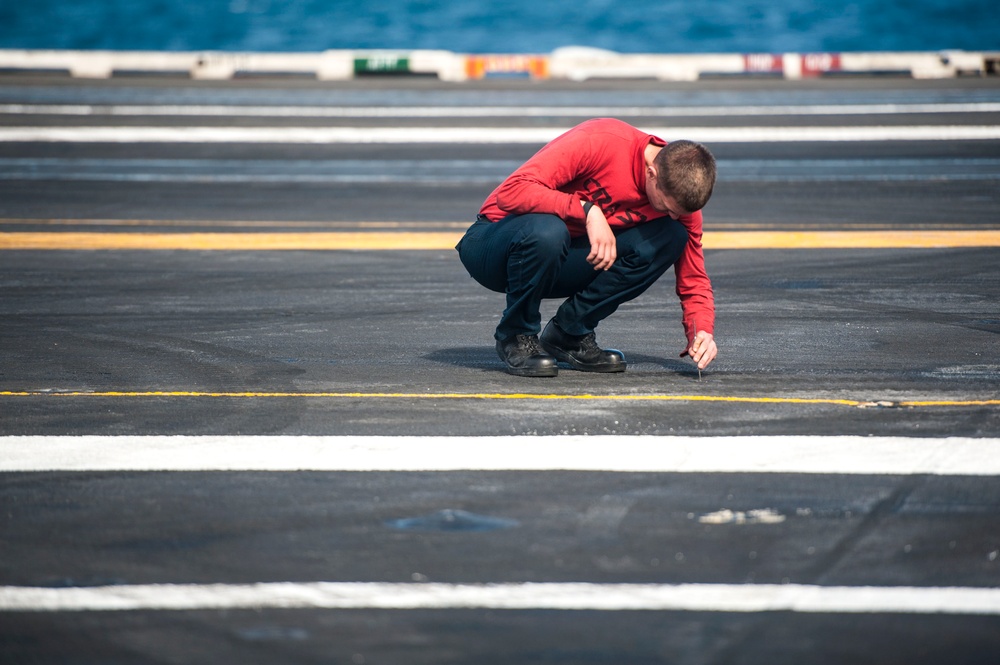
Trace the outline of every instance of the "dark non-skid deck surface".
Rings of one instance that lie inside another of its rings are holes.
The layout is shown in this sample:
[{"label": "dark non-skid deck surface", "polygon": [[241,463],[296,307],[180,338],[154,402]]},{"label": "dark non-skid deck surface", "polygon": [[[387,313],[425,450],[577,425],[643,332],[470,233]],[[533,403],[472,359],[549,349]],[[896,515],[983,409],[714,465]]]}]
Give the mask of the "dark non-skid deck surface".
[{"label": "dark non-skid deck surface", "polygon": [[[988,443],[1000,435],[1000,248],[988,241],[972,246],[824,249],[794,243],[776,249],[710,249],[706,255],[717,298],[720,357],[701,378],[679,353],[684,342],[670,276],[600,326],[599,342],[624,350],[630,367],[622,376],[591,376],[564,368],[555,379],[528,380],[505,375],[493,348],[492,331],[504,301],[467,277],[452,250],[272,251],[4,249],[0,255],[0,446],[32,446],[18,435],[587,435],[971,437]],[[721,473],[641,473],[530,471],[345,472],[341,471],[68,471],[56,459],[51,470],[1,474],[0,586],[66,589],[110,585],[304,582],[596,583],[996,588],[1000,579],[1000,502],[994,475]],[[994,663],[1000,650],[998,613],[631,611],[527,609],[266,609],[6,612],[0,613],[0,661],[21,663]],[[7,234],[345,233],[460,233],[490,189],[536,149],[534,144],[101,143],[0,142],[0,238]],[[294,81],[199,82],[133,79],[92,82],[9,76],[0,82],[0,127],[252,126],[568,127],[582,119],[573,113],[523,117],[521,107],[709,107],[726,113],[624,117],[640,125],[680,128],[693,139],[701,126],[995,126],[1000,91],[997,79],[920,82],[900,80],[531,83],[495,80],[463,86],[389,79],[323,84]],[[706,215],[706,232],[779,231],[995,232],[1000,215],[1000,141],[726,142],[710,146],[720,161],[720,182]],[[438,108],[437,118],[116,116],[111,105],[186,105]],[[501,529],[395,529],[393,520],[425,518],[450,509],[513,522]],[[785,518],[774,523],[709,523],[698,518],[715,512],[766,510]],[[809,115],[786,107],[883,105],[877,114]],[[502,118],[448,117],[448,108],[509,106]],[[888,104],[971,104],[948,112],[886,112]],[[12,105],[94,105],[90,114],[14,110]],[[747,115],[747,106],[778,106],[773,115]]]}]

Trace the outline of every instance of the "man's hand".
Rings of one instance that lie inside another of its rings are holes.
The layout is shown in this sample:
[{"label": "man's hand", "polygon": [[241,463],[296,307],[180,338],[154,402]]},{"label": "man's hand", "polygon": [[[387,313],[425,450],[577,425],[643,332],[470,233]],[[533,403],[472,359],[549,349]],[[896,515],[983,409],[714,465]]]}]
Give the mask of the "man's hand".
[{"label": "man's hand", "polygon": [[598,206],[594,205],[590,209],[586,222],[586,229],[591,248],[587,261],[593,265],[595,270],[608,270],[617,258],[616,238],[609,225],[603,212]]},{"label": "man's hand", "polygon": [[699,369],[705,369],[716,357],[718,351],[716,343],[712,334],[704,331],[699,331],[695,336],[694,340],[691,346],[688,350],[689,355],[697,365]]}]

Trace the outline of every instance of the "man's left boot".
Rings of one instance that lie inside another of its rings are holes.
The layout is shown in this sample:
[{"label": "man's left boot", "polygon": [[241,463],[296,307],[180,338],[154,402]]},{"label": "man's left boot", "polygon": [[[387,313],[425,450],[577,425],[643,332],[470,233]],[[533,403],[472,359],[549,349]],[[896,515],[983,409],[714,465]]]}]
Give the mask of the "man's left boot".
[{"label": "man's left boot", "polygon": [[604,350],[598,347],[594,331],[582,336],[570,335],[562,331],[552,319],[546,326],[539,338],[542,348],[558,360],[568,363],[576,369],[583,371],[610,373],[626,371],[626,362],[624,356],[620,351],[613,349]]}]

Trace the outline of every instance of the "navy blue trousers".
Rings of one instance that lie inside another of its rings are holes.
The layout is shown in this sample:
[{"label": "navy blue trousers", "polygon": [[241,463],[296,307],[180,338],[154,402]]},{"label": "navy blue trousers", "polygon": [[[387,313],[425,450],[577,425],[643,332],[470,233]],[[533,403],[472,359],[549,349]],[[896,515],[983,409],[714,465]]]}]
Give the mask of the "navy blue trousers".
[{"label": "navy blue trousers", "polygon": [[607,271],[598,271],[585,260],[591,251],[587,237],[571,238],[565,223],[557,216],[545,214],[510,215],[496,224],[481,217],[470,227],[457,247],[461,261],[473,278],[488,289],[507,294],[506,306],[495,332],[496,340],[502,340],[517,334],[538,334],[541,328],[540,303],[545,298],[566,298],[554,317],[558,326],[569,335],[584,335],[594,331],[600,322],[615,312],[620,305],[639,296],[672,266],[680,256],[688,238],[686,228],[679,222],[666,216],[617,232],[617,259]]}]

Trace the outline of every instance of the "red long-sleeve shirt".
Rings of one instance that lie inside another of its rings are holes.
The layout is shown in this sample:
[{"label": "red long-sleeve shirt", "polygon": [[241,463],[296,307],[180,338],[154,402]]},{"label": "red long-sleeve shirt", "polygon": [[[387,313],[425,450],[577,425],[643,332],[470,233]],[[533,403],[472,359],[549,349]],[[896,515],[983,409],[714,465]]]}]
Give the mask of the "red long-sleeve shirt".
[{"label": "red long-sleeve shirt", "polygon": [[[650,205],[645,189],[645,149],[648,144],[663,146],[666,142],[616,119],[594,119],[583,123],[554,139],[514,172],[490,194],[479,213],[495,222],[511,214],[543,213],[557,215],[565,221],[572,237],[586,236],[585,215],[581,200],[589,201],[601,208],[613,230],[619,230],[665,216]],[[688,241],[682,254],[675,264],[676,292],[682,304],[684,329],[690,346],[696,330],[714,333],[714,294],[705,268],[702,244],[702,215],[699,211],[678,219],[688,230]]]}]

